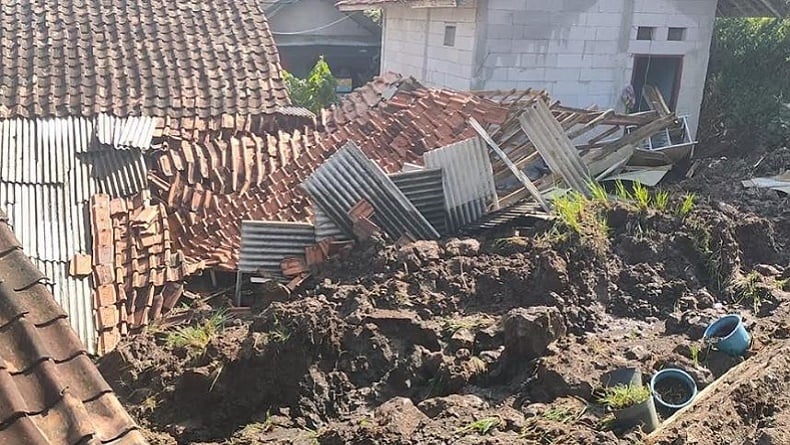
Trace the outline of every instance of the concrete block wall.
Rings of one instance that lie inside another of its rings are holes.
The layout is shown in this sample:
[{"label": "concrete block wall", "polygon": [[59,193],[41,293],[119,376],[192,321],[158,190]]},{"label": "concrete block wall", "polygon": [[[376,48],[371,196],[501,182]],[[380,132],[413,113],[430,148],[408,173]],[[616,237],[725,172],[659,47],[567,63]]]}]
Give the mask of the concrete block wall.
[{"label": "concrete block wall", "polygon": [[[631,82],[635,55],[684,55],[680,92],[677,105],[677,113],[691,115],[690,126],[696,129],[709,56],[709,50],[717,0],[486,0],[485,26],[481,26],[478,34],[481,44],[475,61],[480,67],[471,85],[477,89],[545,88],[556,98],[569,105],[624,109],[620,99],[623,89]],[[655,27],[654,40],[648,41],[636,40],[638,26]],[[668,27],[687,28],[684,41],[667,41]]]},{"label": "concrete block wall", "polygon": [[[464,90],[468,90],[471,84],[477,23],[475,6],[475,4],[453,8],[411,8],[404,6],[387,7],[384,11],[384,28],[382,54],[382,71],[395,71],[405,75],[411,75],[429,85],[442,86]],[[449,25],[456,27],[455,42],[453,46],[444,46],[445,27]]]}]

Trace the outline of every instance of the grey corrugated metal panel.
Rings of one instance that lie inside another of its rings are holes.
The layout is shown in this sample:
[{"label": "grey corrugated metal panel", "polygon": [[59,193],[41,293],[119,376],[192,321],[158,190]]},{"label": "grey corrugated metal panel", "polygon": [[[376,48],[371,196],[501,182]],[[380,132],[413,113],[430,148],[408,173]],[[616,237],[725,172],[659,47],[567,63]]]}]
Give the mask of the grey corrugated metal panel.
[{"label": "grey corrugated metal panel", "polygon": [[535,220],[551,220],[553,216],[544,212],[540,205],[531,200],[516,203],[512,205],[492,212],[485,215],[477,221],[462,228],[461,232],[467,234],[474,234],[485,230],[489,230],[512,224],[530,219]]},{"label": "grey corrugated metal panel", "polygon": [[447,234],[445,199],[442,171],[441,169],[422,169],[388,175],[395,184],[414,205],[417,209],[441,235]]},{"label": "grey corrugated metal panel", "polygon": [[105,114],[99,114],[95,119],[97,141],[102,145],[108,146],[119,149],[135,148],[144,150],[150,147],[156,124],[155,118],[149,117],[128,117],[120,118]]},{"label": "grey corrugated metal panel", "polygon": [[263,270],[278,275],[280,274],[280,265],[282,260],[289,257],[304,257],[305,247],[316,243],[315,228],[312,224],[274,221],[249,221],[242,221],[242,234],[239,265],[239,271],[247,273]]},{"label": "grey corrugated metal panel", "polygon": [[113,197],[128,197],[148,188],[147,171],[143,154],[139,149],[120,150],[108,149],[84,154],[79,159],[84,164],[89,165],[91,178],[95,181],[99,192],[107,194]]},{"label": "grey corrugated metal panel", "polygon": [[320,241],[328,238],[332,238],[336,240],[347,240],[351,239],[351,234],[343,232],[332,220],[327,214],[319,205],[313,204],[312,209],[313,209],[316,241]]},{"label": "grey corrugated metal panel", "polygon": [[553,115],[547,104],[542,100],[536,102],[525,110],[519,118],[521,127],[530,139],[536,149],[552,171],[558,173],[570,187],[584,194],[589,194],[588,183],[591,179],[589,173],[572,141],[568,137],[561,125]]},{"label": "grey corrugated metal panel", "polygon": [[12,119],[0,120],[0,180],[10,182],[36,184],[52,184],[65,182],[74,164],[74,154],[88,149],[92,141],[92,124],[85,118],[75,117],[73,118],[31,119]]},{"label": "grey corrugated metal panel", "polygon": [[493,170],[486,146],[480,138],[476,137],[427,152],[423,156],[427,168],[442,168],[449,231],[452,232],[474,222],[486,214],[490,205],[496,205],[498,200],[493,175]]},{"label": "grey corrugated metal panel", "polygon": [[436,230],[395,185],[379,166],[369,159],[364,154],[353,142],[350,142],[328,159],[305,180],[302,186],[315,202],[323,208],[331,219],[345,232],[351,233],[352,222],[346,213],[357,203],[364,198],[376,209],[372,220],[394,240],[407,233],[422,239],[434,239],[440,237]]},{"label": "grey corrugated metal panel", "polygon": [[96,353],[97,337],[93,307],[92,289],[89,278],[77,278],[69,276],[68,272],[69,262],[55,262],[32,259],[33,264],[48,278],[45,284],[49,289],[55,299],[67,313],[71,325],[90,353]]}]

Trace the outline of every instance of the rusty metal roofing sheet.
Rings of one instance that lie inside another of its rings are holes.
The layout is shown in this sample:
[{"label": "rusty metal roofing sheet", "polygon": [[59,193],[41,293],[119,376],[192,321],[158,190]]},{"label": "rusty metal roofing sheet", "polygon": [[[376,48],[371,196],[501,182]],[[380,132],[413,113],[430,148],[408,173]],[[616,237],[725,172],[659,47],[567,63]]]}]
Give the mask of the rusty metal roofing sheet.
[{"label": "rusty metal roofing sheet", "polygon": [[130,417],[124,410],[86,353],[85,349],[67,322],[65,312],[53,300],[46,287],[41,284],[43,276],[28,259],[7,223],[6,215],[0,212],[0,349],[2,356],[0,363],[0,434],[0,444],[73,445],[87,443],[121,443],[134,445],[147,443]]},{"label": "rusty metal roofing sheet", "polygon": [[372,161],[352,142],[348,142],[345,146],[328,159],[303,182],[302,186],[315,202],[323,208],[334,222],[346,233],[352,233],[352,222],[346,213],[363,198],[372,204],[375,210],[373,221],[394,240],[407,233],[420,239],[434,239],[440,237],[436,230],[386,175],[383,170]]},{"label": "rusty metal roofing sheet", "polygon": [[442,173],[442,169],[424,169],[398,173],[389,175],[390,178],[419,211],[441,235],[447,234],[445,198]]},{"label": "rusty metal roofing sheet", "polygon": [[448,221],[448,230],[452,232],[472,223],[480,218],[489,210],[489,206],[496,206],[497,198],[491,162],[485,144],[481,139],[476,137],[427,152],[423,156],[427,168],[442,168]]},{"label": "rusty metal roofing sheet", "polygon": [[290,257],[304,257],[306,247],[316,243],[315,227],[311,224],[305,223],[270,221],[242,221],[241,228],[241,244],[238,271],[247,273],[259,271],[267,272],[277,276],[281,276],[281,260]]},{"label": "rusty metal roofing sheet", "polygon": [[315,227],[315,232],[316,240],[319,241],[329,238],[337,240],[346,240],[350,239],[349,234],[346,233],[337,226],[328,215],[319,205],[313,204],[312,209],[314,218],[313,219]]}]

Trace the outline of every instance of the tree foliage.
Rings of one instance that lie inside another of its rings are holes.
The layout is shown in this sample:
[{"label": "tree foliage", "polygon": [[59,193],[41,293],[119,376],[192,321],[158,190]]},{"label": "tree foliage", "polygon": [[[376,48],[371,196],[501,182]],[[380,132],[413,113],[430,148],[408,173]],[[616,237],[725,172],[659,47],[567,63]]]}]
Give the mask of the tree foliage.
[{"label": "tree foliage", "polygon": [[294,76],[290,73],[284,71],[284,77],[292,101],[294,105],[303,107],[308,109],[317,114],[321,109],[337,102],[336,88],[338,83],[336,79],[333,75],[328,65],[322,55],[304,80]]},{"label": "tree foliage", "polygon": [[728,19],[717,19],[714,32],[708,76],[703,104],[701,133],[703,137],[722,139],[737,142],[755,142],[769,146],[790,142],[790,69],[790,19]]}]

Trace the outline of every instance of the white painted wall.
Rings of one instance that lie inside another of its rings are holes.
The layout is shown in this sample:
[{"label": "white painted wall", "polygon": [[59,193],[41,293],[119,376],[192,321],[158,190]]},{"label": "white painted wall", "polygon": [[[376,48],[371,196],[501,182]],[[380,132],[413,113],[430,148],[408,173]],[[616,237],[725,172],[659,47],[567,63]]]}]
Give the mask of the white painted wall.
[{"label": "white painted wall", "polygon": [[[428,83],[466,89],[544,88],[563,103],[574,106],[598,105],[603,108],[622,108],[620,101],[622,90],[631,82],[634,54],[684,55],[681,84],[677,107],[678,114],[691,116],[689,124],[696,131],[707,67],[717,0],[476,0],[476,6],[452,9],[432,9],[427,44],[425,36],[429,10],[393,6],[386,9],[385,31],[382,68],[411,75]],[[475,33],[474,43],[453,52],[441,47],[444,22],[450,20],[459,21],[458,29],[468,29]],[[636,41],[637,26],[657,27],[654,41]],[[666,41],[669,26],[687,28],[685,40],[680,42]]]},{"label": "white painted wall", "polygon": [[[472,76],[472,65],[474,57],[476,28],[476,10],[473,5],[453,8],[411,8],[404,6],[387,7],[384,12],[384,31],[382,53],[382,71],[393,71],[412,76],[428,84],[466,90],[470,88]],[[444,34],[446,25],[456,25],[455,45],[451,47],[444,45]]]}]

